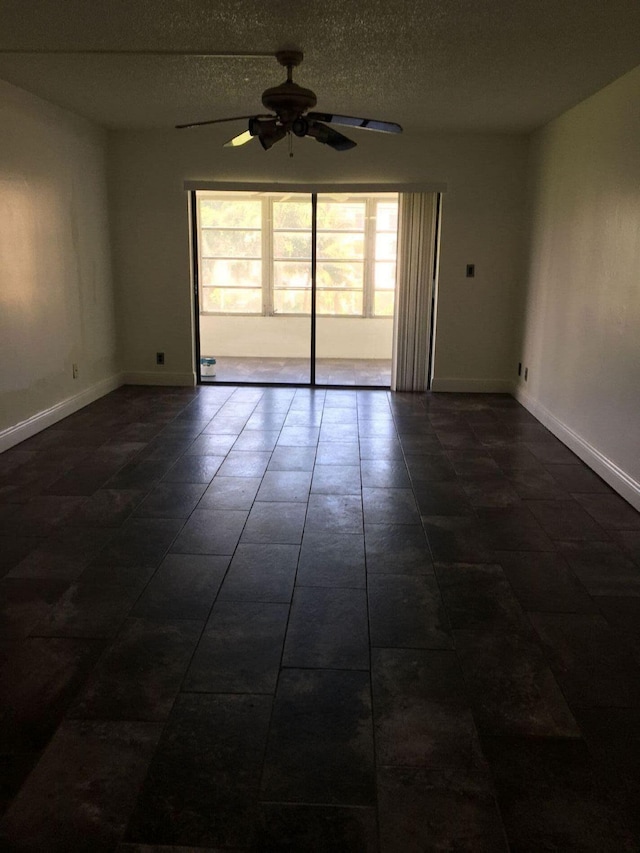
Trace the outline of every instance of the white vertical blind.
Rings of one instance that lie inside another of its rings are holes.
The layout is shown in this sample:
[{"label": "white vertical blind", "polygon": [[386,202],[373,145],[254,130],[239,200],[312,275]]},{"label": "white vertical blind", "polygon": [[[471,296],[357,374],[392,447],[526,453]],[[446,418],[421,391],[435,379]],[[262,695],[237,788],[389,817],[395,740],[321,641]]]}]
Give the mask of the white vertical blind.
[{"label": "white vertical blind", "polygon": [[399,197],[399,209],[397,289],[394,328],[394,343],[391,388],[395,391],[426,391],[428,381],[427,370],[430,329],[434,260],[437,194],[430,192],[402,193]]}]

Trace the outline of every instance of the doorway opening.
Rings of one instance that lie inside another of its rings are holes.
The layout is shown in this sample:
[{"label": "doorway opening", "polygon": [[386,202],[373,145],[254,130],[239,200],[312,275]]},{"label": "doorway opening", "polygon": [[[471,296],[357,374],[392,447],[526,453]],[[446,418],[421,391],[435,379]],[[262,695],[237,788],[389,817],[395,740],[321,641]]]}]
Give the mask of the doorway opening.
[{"label": "doorway opening", "polygon": [[198,190],[191,193],[196,325],[196,360],[199,382],[206,384],[279,384],[388,388],[391,383],[398,219],[398,193],[219,192]]}]

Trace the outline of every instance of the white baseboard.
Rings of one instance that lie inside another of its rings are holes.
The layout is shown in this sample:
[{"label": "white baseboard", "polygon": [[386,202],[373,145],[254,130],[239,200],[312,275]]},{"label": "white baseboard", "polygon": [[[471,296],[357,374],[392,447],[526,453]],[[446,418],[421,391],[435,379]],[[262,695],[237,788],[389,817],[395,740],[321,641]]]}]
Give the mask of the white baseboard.
[{"label": "white baseboard", "polygon": [[191,372],[180,373],[176,372],[162,372],[149,371],[145,372],[132,372],[123,374],[123,384],[136,385],[143,385],[192,387],[196,385],[196,378],[195,373]]},{"label": "white baseboard", "polygon": [[640,512],[640,484],[567,425],[554,416],[549,410],[519,387],[515,388],[514,394],[515,398],[558,438],[617,492],[636,509]]},{"label": "white baseboard", "polygon": [[0,431],[0,453],[10,448],[52,425],[121,386],[123,382],[122,374],[114,374],[113,376],[92,385],[79,393],[35,414],[26,420]]},{"label": "white baseboard", "polygon": [[452,378],[433,378],[431,386],[431,390],[435,392],[478,393],[503,393],[512,394],[514,389],[513,382],[508,380],[492,379],[474,379]]}]

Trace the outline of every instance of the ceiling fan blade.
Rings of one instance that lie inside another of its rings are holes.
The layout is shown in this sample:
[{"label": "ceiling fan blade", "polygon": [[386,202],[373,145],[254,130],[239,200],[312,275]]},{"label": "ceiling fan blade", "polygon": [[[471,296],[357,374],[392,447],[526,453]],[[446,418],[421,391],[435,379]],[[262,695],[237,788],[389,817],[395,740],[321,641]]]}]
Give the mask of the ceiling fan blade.
[{"label": "ceiling fan blade", "polygon": [[383,132],[392,133],[402,133],[402,128],[398,123],[389,122],[373,119],[369,119],[325,113],[312,112],[307,114],[307,119],[336,124]]},{"label": "ceiling fan blade", "polygon": [[223,147],[238,147],[244,145],[252,140],[254,136],[248,129],[230,139],[224,143]]},{"label": "ceiling fan blade", "polygon": [[202,126],[233,121],[244,120],[248,120],[252,118],[262,119],[265,118],[273,118],[273,116],[267,115],[260,115],[258,116],[241,116],[195,122],[184,124],[176,125],[174,129],[182,129]]},{"label": "ceiling fan blade", "polygon": [[340,151],[348,150],[354,147],[356,147],[357,143],[330,127],[317,121],[309,121],[306,135],[310,136],[317,141],[330,146],[335,150]]}]

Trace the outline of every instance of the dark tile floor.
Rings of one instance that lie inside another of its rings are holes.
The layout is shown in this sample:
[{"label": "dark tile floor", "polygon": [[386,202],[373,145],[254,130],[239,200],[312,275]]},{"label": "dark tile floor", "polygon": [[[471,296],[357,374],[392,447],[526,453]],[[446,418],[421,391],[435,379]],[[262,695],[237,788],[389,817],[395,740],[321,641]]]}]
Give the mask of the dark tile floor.
[{"label": "dark tile floor", "polygon": [[410,853],[414,851],[637,851],[640,847],[640,517],[510,397],[498,395],[416,395],[286,388],[205,387],[194,389],[124,387],[0,456],[1,680],[2,849],[21,851],[292,851]]}]

